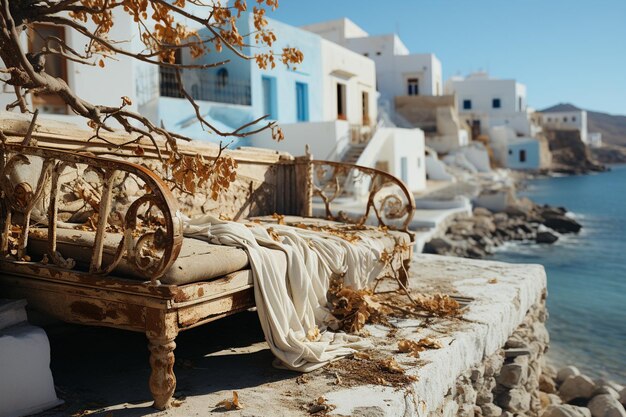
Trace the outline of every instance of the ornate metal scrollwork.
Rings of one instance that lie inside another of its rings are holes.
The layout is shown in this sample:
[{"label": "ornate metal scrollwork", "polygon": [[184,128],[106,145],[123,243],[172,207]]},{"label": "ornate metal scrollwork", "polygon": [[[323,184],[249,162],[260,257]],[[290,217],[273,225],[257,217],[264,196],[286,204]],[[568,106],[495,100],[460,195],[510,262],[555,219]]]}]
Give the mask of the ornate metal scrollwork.
[{"label": "ornate metal scrollwork", "polygon": [[[182,223],[179,217],[177,203],[166,185],[154,173],[138,165],[122,161],[76,153],[40,148],[5,144],[0,146],[1,158],[0,175],[1,209],[0,220],[3,232],[0,251],[5,261],[18,262],[32,262],[26,252],[31,223],[47,227],[47,249],[41,262],[53,262],[56,268],[73,269],[77,266],[71,253],[61,254],[58,242],[58,232],[61,227],[92,233],[93,243],[90,259],[85,268],[90,274],[105,275],[110,273],[124,260],[139,275],[155,283],[167,270],[175,260],[182,245]],[[87,204],[94,212],[87,224],[68,223],[59,219],[59,204],[63,199],[62,187],[75,185],[88,176],[94,185]],[[141,183],[143,187],[135,187],[133,196],[118,197],[124,190],[124,182],[130,180]],[[29,180],[20,180],[19,167],[28,166]],[[119,240],[112,256],[110,240]],[[62,181],[69,173],[73,174],[75,182]],[[105,244],[109,246],[109,254],[105,258]],[[37,218],[33,219],[33,211],[37,207]],[[119,201],[129,202],[126,206],[120,206]]]},{"label": "ornate metal scrollwork", "polygon": [[313,169],[312,185],[314,198],[317,197],[323,205],[325,217],[332,220],[343,221],[358,224],[372,223],[390,229],[407,231],[415,210],[415,204],[413,196],[402,181],[387,173],[379,170],[346,163],[315,160],[311,162]]}]

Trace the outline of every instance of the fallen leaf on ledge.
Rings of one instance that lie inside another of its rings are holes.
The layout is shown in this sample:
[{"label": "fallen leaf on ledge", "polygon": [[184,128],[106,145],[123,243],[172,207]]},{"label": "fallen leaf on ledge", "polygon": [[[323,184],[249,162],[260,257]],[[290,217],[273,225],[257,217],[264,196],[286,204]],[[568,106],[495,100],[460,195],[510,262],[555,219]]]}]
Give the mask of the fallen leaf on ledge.
[{"label": "fallen leaf on ledge", "polygon": [[228,399],[221,401],[214,406],[217,408],[222,408],[226,410],[227,411],[235,410],[239,410],[243,408],[239,401],[238,395],[236,391],[233,391],[233,398],[230,400]]}]

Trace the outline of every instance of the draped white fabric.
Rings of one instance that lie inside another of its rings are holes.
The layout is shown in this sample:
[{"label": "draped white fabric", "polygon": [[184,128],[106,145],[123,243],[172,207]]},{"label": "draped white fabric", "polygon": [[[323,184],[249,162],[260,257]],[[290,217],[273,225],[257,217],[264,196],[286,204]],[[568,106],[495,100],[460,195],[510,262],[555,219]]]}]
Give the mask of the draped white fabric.
[{"label": "draped white fabric", "polygon": [[[312,371],[339,357],[344,356],[369,346],[367,341],[356,336],[328,331],[327,324],[334,319],[327,308],[327,291],[332,274],[343,274],[344,285],[357,289],[365,287],[381,272],[382,265],[379,259],[384,248],[380,242],[361,233],[358,243],[351,243],[341,238],[294,227],[272,224],[273,233],[277,233],[282,239],[281,244],[272,239],[264,226],[223,221],[209,215],[185,220],[184,235],[191,238],[201,239],[213,243],[243,248],[248,254],[254,281],[255,300],[261,325],[271,350],[280,363],[276,365],[303,372]],[[314,330],[317,326],[321,333],[314,341],[307,338],[307,332]]]}]

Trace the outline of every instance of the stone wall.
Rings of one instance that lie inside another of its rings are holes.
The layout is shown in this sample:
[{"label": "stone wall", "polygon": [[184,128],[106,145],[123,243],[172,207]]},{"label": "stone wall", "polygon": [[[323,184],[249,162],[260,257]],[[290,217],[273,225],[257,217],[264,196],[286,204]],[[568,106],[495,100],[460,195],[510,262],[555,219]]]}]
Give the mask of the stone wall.
[{"label": "stone wall", "polygon": [[482,363],[467,370],[458,378],[454,387],[450,389],[438,410],[429,413],[429,417],[488,417],[541,416],[544,406],[541,401],[539,389],[544,361],[544,356],[549,344],[549,336],[545,326],[547,315],[545,297],[531,308],[522,323],[508,339],[503,348],[486,358]]}]

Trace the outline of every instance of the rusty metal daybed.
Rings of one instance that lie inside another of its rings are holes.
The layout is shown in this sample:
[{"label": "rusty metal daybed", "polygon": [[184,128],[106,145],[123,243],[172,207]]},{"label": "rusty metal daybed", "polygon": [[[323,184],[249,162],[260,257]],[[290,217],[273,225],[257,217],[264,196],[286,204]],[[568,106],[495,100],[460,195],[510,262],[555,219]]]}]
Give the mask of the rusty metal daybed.
[{"label": "rusty metal daybed", "polygon": [[[0,148],[1,227],[0,292],[3,297],[26,298],[30,307],[68,322],[145,332],[149,342],[151,373],[149,385],[157,409],[169,408],[176,382],[173,370],[175,339],[178,332],[254,307],[252,280],[246,253],[238,248],[221,246],[182,237],[181,213],[190,216],[209,213],[238,221],[251,218],[266,222],[279,221],[303,227],[314,227],[321,233],[349,233],[356,229],[385,241],[385,246],[398,257],[391,268],[399,272],[404,280],[411,253],[412,236],[407,227],[413,215],[414,203],[411,195],[402,182],[387,173],[354,165],[314,160],[259,149],[229,152],[239,165],[237,180],[215,201],[209,198],[210,191],[202,189],[191,195],[175,190],[161,178],[163,167],[149,143],[144,143],[145,155],[136,156],[136,145],[123,145],[129,138],[111,136],[108,143],[97,142],[87,143],[90,133],[51,122],[37,128],[31,136],[38,146],[21,146],[29,124],[27,120],[6,120],[0,120],[0,126],[7,140]],[[334,209],[335,202],[360,192],[365,196],[360,213],[339,212]],[[199,153],[210,159],[216,155],[216,148],[197,145],[180,149],[190,155]],[[314,219],[314,212],[324,219]]]}]

